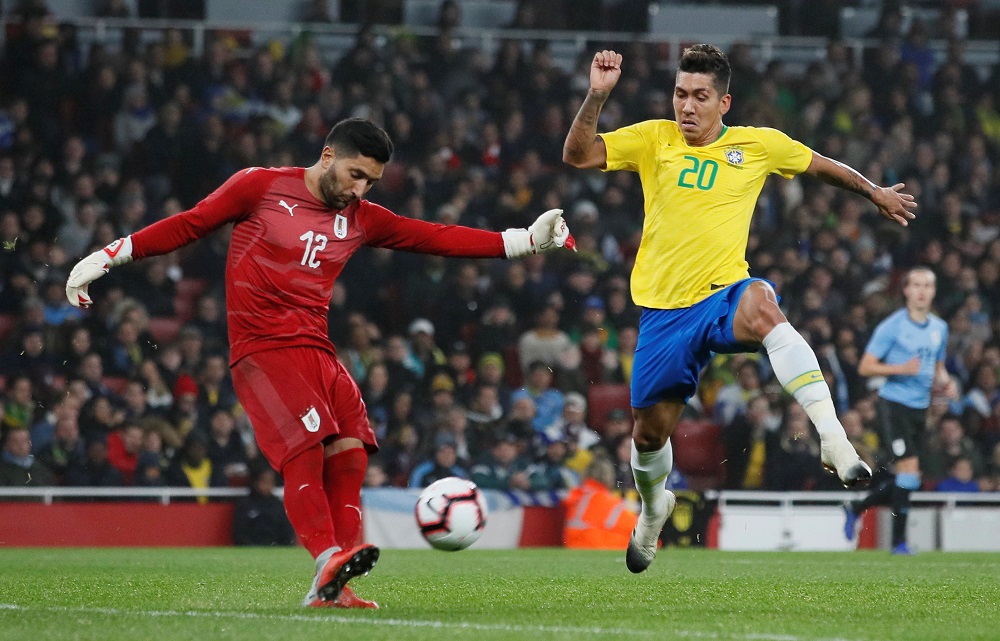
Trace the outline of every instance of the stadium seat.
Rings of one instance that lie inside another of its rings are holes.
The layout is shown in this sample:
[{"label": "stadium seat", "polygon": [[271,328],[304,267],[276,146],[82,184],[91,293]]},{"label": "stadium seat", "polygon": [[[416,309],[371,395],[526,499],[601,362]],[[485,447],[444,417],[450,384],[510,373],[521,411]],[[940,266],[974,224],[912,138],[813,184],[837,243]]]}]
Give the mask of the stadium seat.
[{"label": "stadium seat", "polygon": [[588,423],[593,430],[602,431],[608,413],[615,409],[621,409],[631,415],[631,402],[629,386],[622,384],[594,384],[589,387],[587,392],[588,412]]},{"label": "stadium seat", "polygon": [[[495,28],[513,22],[517,8],[517,3],[512,0],[462,0],[461,5],[461,27]],[[403,4],[403,23],[407,25],[426,26],[433,26],[437,24],[440,11],[441,0],[405,0]]]},{"label": "stadium seat", "polygon": [[203,293],[207,288],[207,283],[204,279],[190,278],[184,278],[176,283],[176,295],[183,298],[195,299]]},{"label": "stadium seat", "polygon": [[177,336],[182,325],[183,321],[179,318],[154,318],[150,319],[150,323],[149,330],[153,337],[158,343],[163,344],[173,342]]},{"label": "stadium seat", "polygon": [[12,332],[16,326],[18,320],[16,315],[10,314],[0,314],[0,345],[2,345],[7,338]]},{"label": "stadium seat", "polygon": [[127,377],[105,376],[102,381],[114,394],[122,395],[129,380]]},{"label": "stadium seat", "polygon": [[197,298],[206,290],[208,285],[205,280],[192,278],[184,278],[179,281],[176,286],[176,292],[174,300],[174,306],[176,317],[179,321],[184,322],[189,320],[194,316]]},{"label": "stadium seat", "polygon": [[519,350],[518,345],[514,344],[507,347],[504,353],[504,365],[505,381],[510,388],[515,389],[521,387],[523,380],[523,374],[521,368]]},{"label": "stadium seat", "polygon": [[692,490],[700,491],[721,488],[725,480],[725,469],[724,462],[726,458],[719,425],[706,420],[684,420],[679,422],[671,438],[674,456],[675,467],[685,475]]}]

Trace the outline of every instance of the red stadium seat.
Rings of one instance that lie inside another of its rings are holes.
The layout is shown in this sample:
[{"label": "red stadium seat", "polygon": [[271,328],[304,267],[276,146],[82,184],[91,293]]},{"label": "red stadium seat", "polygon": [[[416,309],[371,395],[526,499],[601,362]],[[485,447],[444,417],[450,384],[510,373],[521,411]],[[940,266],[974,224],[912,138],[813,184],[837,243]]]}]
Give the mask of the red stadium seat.
[{"label": "red stadium seat", "polygon": [[207,283],[204,279],[190,278],[184,278],[176,283],[176,295],[182,297],[190,299],[195,299],[201,295],[207,288]]},{"label": "red stadium seat", "polygon": [[712,422],[700,420],[684,420],[678,424],[671,438],[675,465],[686,477],[691,489],[698,491],[721,488],[725,480],[725,455],[720,426]]},{"label": "red stadium seat", "polygon": [[184,278],[179,281],[176,286],[176,292],[174,300],[174,306],[176,317],[183,322],[191,319],[194,315],[197,298],[206,290],[208,285],[205,280],[193,278]]},{"label": "red stadium seat", "polygon": [[172,342],[175,340],[183,323],[181,319],[175,317],[173,318],[151,318],[149,328],[150,332],[157,343],[164,344]]},{"label": "red stadium seat", "polygon": [[125,388],[128,383],[129,379],[124,377],[105,376],[102,381],[110,390],[116,394],[121,395],[124,393]]},{"label": "red stadium seat", "polygon": [[523,374],[521,368],[519,350],[518,345],[514,344],[507,347],[504,353],[504,365],[505,381],[510,388],[514,389],[521,388],[523,381]]},{"label": "red stadium seat", "polygon": [[8,314],[0,314],[0,344],[1,346],[17,325],[18,319],[16,315]]},{"label": "red stadium seat", "polygon": [[588,415],[588,423],[591,428],[599,432],[603,430],[607,415],[611,410],[620,409],[626,412],[631,417],[631,403],[629,386],[622,384],[594,384],[589,387],[587,393]]}]

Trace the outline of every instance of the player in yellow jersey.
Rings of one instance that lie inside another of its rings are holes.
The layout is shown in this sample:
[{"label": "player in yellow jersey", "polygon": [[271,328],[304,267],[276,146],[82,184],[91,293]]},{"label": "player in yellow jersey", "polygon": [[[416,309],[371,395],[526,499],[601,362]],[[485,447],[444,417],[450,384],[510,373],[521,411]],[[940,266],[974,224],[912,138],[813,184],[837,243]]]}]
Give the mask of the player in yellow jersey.
[{"label": "player in yellow jersey", "polygon": [[730,66],[725,54],[715,46],[702,44],[687,48],[681,57],[673,95],[675,119],[642,122],[607,133],[597,134],[598,113],[621,76],[622,55],[606,50],[595,54],[590,73],[590,89],[565,141],[563,160],[574,167],[637,171],[643,186],[645,215],[642,238],[631,280],[633,300],[643,309],[631,383],[631,401],[635,423],[632,435],[632,469],[644,505],[628,546],[626,562],[630,572],[643,572],[655,558],[657,538],[676,501],[663,485],[674,464],[669,439],[711,353],[753,352],[764,346],[778,381],[805,409],[822,438],[822,464],[834,470],[847,487],[866,486],[872,475],[844,434],[814,352],[783,315],[770,282],[750,278],[745,255],[751,217],[765,178],[774,172],[788,178],[804,173],[871,199],[883,216],[906,227],[916,204],[900,183],[888,188],[875,185],[852,168],[821,155],[775,129],[725,126],[722,121],[730,106]]}]

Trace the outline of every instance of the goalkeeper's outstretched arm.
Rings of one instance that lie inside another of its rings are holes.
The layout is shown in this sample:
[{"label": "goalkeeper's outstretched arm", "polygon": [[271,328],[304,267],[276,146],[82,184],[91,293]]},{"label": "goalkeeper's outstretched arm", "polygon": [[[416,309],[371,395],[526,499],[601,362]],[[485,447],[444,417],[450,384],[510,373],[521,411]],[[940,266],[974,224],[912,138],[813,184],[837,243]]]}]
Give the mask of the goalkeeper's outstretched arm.
[{"label": "goalkeeper's outstretched arm", "polygon": [[67,281],[66,294],[70,303],[77,307],[89,307],[92,303],[88,290],[90,284],[107,273],[110,269],[141,258],[168,253],[205,236],[226,223],[234,222],[248,215],[276,175],[251,169],[240,171],[191,209],[157,222],[129,236],[117,240],[84,258],[75,265]]}]

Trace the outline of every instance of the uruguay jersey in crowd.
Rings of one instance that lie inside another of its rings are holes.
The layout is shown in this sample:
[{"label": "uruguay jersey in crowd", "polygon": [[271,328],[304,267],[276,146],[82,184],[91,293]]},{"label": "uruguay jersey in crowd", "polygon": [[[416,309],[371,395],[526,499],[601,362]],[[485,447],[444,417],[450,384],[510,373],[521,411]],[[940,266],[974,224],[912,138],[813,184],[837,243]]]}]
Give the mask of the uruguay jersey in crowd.
[{"label": "uruguay jersey in crowd", "polygon": [[914,375],[890,375],[879,392],[881,398],[915,409],[926,409],[930,406],[931,391],[937,363],[944,360],[948,334],[948,325],[940,318],[930,313],[924,324],[912,321],[906,308],[902,308],[890,315],[877,326],[865,350],[885,364],[896,365],[905,363],[916,356],[920,358],[920,371]]}]

